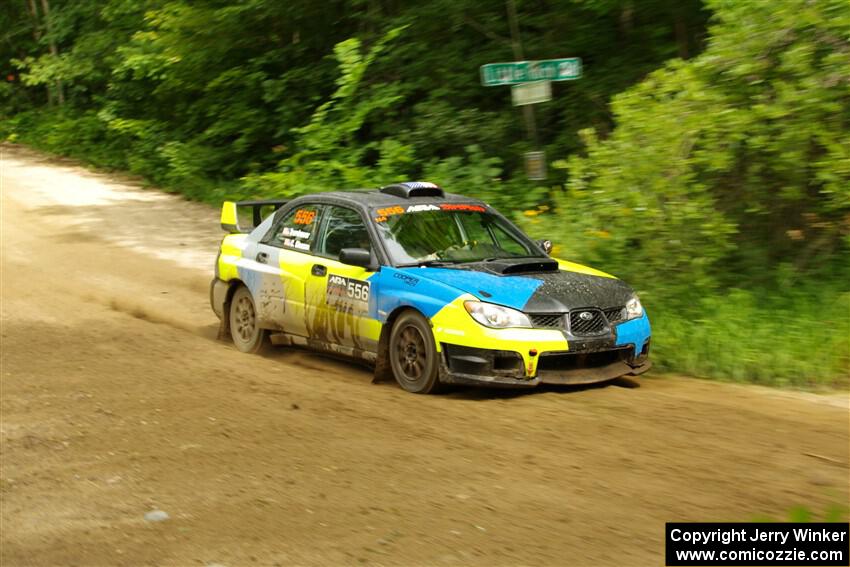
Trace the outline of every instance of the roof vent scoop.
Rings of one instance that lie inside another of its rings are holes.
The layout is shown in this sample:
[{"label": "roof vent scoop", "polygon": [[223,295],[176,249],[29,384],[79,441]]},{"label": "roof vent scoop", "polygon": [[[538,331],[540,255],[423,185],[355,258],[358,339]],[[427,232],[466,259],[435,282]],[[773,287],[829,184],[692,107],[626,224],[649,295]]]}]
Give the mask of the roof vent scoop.
[{"label": "roof vent scoop", "polygon": [[429,182],[404,182],[383,187],[379,190],[383,193],[392,195],[403,198],[422,197],[443,197],[445,192],[436,184]]}]

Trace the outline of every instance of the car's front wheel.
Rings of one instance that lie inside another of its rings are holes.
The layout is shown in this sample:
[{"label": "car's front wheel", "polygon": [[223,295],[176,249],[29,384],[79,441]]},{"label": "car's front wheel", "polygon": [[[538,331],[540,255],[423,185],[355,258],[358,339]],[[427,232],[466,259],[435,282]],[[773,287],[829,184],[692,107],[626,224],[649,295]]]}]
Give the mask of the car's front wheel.
[{"label": "car's front wheel", "polygon": [[230,333],[234,344],[239,351],[247,353],[260,353],[268,344],[268,331],[259,327],[254,302],[250,292],[246,287],[242,286],[235,291],[230,304],[229,321]]},{"label": "car's front wheel", "polygon": [[400,315],[393,326],[390,338],[389,351],[390,362],[395,378],[402,388],[410,392],[425,394],[436,392],[440,384],[438,377],[438,356],[433,336],[428,321],[421,315],[414,311],[407,311]]}]

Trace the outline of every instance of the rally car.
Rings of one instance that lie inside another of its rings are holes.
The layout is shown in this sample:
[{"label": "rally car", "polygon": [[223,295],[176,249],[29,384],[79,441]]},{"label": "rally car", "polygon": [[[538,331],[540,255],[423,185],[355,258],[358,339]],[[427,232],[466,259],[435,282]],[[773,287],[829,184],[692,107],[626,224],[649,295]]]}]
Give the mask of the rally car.
[{"label": "rally car", "polygon": [[228,232],[221,244],[210,292],[212,308],[221,320],[220,336],[230,337],[239,351],[256,353],[269,344],[298,345],[361,359],[374,364],[376,379],[393,377],[407,391],[427,394],[448,383],[528,387],[542,383],[573,384],[600,382],[649,370],[650,324],[639,299],[628,285],[612,276],[589,267],[549,257],[551,243],[533,240],[483,201],[445,192],[432,182],[408,182],[371,190],[327,192],[284,201],[224,202],[221,227]]}]

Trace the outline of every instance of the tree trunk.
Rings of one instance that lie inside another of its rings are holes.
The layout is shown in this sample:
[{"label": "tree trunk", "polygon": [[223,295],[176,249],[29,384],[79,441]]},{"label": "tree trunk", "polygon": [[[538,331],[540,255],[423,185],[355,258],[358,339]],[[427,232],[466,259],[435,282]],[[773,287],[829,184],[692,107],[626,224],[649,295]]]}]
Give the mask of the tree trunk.
[{"label": "tree trunk", "polygon": [[[54,37],[52,33],[52,25],[50,17],[50,13],[49,0],[41,0],[42,9],[43,9],[47,35],[49,39],[49,44],[51,55],[58,59],[58,48]],[[64,90],[62,82],[59,78],[55,82],[58,102],[60,106],[64,105]]]},{"label": "tree trunk", "polygon": [[[525,57],[520,34],[515,0],[507,0],[506,5],[507,10],[513,50],[515,60],[522,61]],[[527,133],[534,150],[539,150],[538,138],[535,113],[532,105],[523,105],[522,110]]]},{"label": "tree trunk", "polygon": [[621,32],[624,37],[628,37],[631,34],[634,27],[634,4],[632,0],[626,0],[621,7],[619,22]]},{"label": "tree trunk", "polygon": [[674,10],[674,32],[678,48],[679,56],[683,59],[689,59],[689,47],[688,26],[684,7],[678,6]]},{"label": "tree trunk", "polygon": [[[38,10],[35,0],[27,0],[27,4],[28,12],[32,19],[32,34],[37,44],[40,44],[41,32]],[[54,103],[53,96],[53,92],[50,86],[46,84],[46,89],[48,105],[52,106]]]}]

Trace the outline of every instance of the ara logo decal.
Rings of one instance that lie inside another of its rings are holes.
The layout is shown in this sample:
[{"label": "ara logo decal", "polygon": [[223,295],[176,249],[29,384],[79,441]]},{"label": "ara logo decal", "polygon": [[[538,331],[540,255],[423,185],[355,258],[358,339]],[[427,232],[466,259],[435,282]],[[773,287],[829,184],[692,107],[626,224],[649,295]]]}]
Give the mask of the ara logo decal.
[{"label": "ara logo decal", "polygon": [[405,283],[410,286],[415,286],[419,283],[419,279],[410,275],[402,273],[394,273],[394,277],[401,280]]},{"label": "ara logo decal", "polygon": [[406,212],[410,213],[413,212],[436,211],[440,211],[440,207],[433,205],[422,204],[418,205],[412,205],[407,207]]}]

